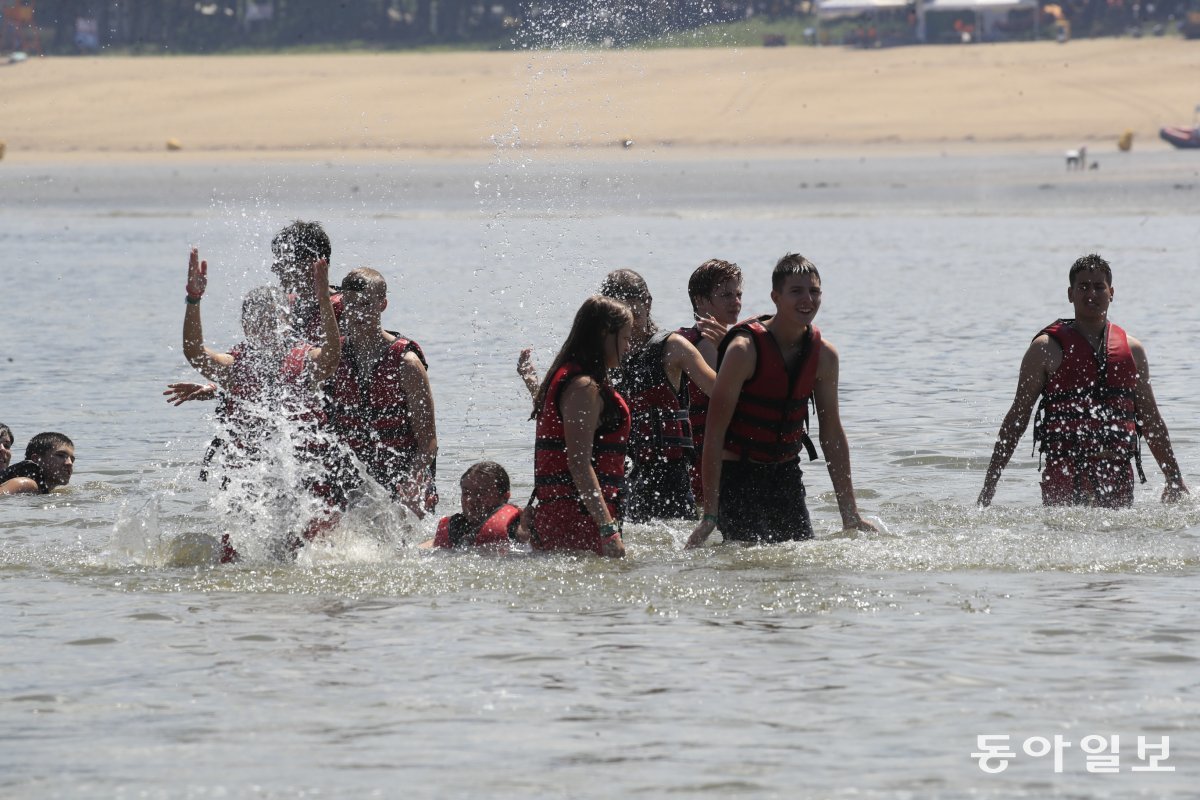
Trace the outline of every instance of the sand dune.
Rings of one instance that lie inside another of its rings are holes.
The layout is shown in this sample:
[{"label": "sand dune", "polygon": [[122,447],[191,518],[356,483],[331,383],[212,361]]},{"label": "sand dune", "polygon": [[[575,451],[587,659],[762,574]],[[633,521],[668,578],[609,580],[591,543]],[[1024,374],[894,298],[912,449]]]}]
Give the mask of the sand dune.
[{"label": "sand dune", "polygon": [[[836,48],[720,49],[546,53],[356,54],[213,57],[48,58],[0,68],[0,134],[11,160],[147,158],[288,158],[335,151],[369,158],[485,156],[500,146],[553,154],[623,152],[619,141],[631,139],[638,153],[703,152],[730,156],[891,149],[1067,147],[1111,141],[1128,128],[1143,146],[1151,146],[1160,125],[1187,121],[1200,97],[1200,43],[1173,39],[1111,40],[901,48],[871,52]],[[165,142],[177,138],[182,150],[167,154]]]}]

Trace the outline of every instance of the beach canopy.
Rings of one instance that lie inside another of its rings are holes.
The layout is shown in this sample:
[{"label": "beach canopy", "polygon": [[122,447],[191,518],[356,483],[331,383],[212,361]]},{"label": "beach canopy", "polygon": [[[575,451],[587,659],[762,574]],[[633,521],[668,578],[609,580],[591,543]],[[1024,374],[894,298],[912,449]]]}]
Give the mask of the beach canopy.
[{"label": "beach canopy", "polygon": [[818,0],[817,5],[818,16],[825,19],[854,15],[876,11],[901,9],[912,4],[912,0]]}]

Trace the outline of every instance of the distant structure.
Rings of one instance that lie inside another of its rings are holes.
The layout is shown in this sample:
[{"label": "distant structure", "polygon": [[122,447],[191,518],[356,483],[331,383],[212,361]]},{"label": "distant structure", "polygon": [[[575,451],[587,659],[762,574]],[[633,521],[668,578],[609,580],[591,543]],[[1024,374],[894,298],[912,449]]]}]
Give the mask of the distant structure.
[{"label": "distant structure", "polygon": [[1081,146],[1076,150],[1069,150],[1065,152],[1066,162],[1066,167],[1068,171],[1079,170],[1079,171],[1086,170],[1088,165],[1087,158],[1087,151],[1086,146]]},{"label": "distant structure", "polygon": [[2,8],[2,27],[0,27],[0,50],[17,51],[38,54],[42,53],[40,35],[34,22],[35,14],[35,5],[33,0],[0,0],[0,8]]}]

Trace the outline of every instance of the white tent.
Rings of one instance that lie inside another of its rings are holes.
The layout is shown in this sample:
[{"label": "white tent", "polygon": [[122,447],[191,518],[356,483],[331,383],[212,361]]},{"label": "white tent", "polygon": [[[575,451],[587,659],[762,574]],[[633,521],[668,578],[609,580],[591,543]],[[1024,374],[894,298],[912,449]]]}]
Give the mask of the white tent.
[{"label": "white tent", "polygon": [[844,16],[850,16],[882,10],[895,9],[900,9],[912,4],[912,0],[817,0],[817,14],[820,19],[831,19]]}]

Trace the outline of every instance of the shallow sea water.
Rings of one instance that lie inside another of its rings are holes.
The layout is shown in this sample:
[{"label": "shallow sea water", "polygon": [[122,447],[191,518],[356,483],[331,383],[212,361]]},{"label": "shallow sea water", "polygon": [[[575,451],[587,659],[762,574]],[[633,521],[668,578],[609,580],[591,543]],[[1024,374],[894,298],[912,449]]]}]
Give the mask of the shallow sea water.
[{"label": "shallow sea water", "polygon": [[[1163,477],[1146,456],[1149,479],[1129,511],[1042,510],[1027,434],[987,511],[973,506],[1026,342],[1045,323],[1066,314],[1066,269],[1079,254],[1101,251],[1116,267],[1114,319],[1147,344],[1157,396],[1190,485],[1200,471],[1199,377],[1192,348],[1200,329],[1190,296],[1200,264],[1200,164],[1191,154],[1150,151],[1105,158],[1100,172],[1065,175],[1058,157],[686,161],[632,150],[628,160],[537,162],[509,156],[488,164],[386,164],[6,166],[0,181],[0,342],[0,416],[23,442],[37,430],[61,429],[75,439],[79,461],[71,487],[47,497],[6,499],[0,510],[0,797],[736,796],[749,797],[1197,797],[1198,699],[1195,582],[1200,574],[1200,507],[1157,503]],[[805,467],[817,541],[787,546],[682,551],[686,525],[632,526],[627,560],[433,555],[410,546],[433,533],[429,524],[363,514],[289,565],[260,560],[227,567],[198,566],[176,543],[197,534],[259,535],[263,520],[230,516],[195,473],[214,426],[200,403],[172,409],[159,394],[167,381],[193,377],[178,349],[187,248],[195,243],[211,264],[205,334],[221,346],[236,343],[237,305],[246,288],[268,282],[269,236],[293,217],[321,219],[334,239],[334,278],[359,265],[380,268],[392,288],[385,323],[419,340],[429,356],[438,416],[443,514],[457,509],[456,475],[484,455],[508,466],[518,499],[530,491],[532,425],[514,357],[526,345],[546,365],[579,303],[610,268],[633,267],[647,277],[662,326],[687,322],[686,276],[706,257],[732,258],[747,272],[745,312],[767,311],[770,265],[796,249],[820,266],[826,298],[817,323],[842,352],[842,402],[861,508],[887,526],[881,535],[843,534],[823,463]],[[972,758],[978,734],[1007,734],[1018,756],[1002,774],[985,774]],[[1079,742],[1089,734],[1120,735],[1120,772],[1089,773]],[[1137,737],[1170,738],[1169,772],[1138,772]],[[1020,750],[1027,738],[1065,736],[1062,768]]]}]

